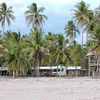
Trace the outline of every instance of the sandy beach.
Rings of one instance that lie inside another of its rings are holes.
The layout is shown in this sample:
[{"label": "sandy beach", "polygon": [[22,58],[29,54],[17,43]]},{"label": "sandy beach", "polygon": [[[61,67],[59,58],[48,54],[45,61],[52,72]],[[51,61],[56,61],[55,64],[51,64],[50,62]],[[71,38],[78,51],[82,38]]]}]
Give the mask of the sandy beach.
[{"label": "sandy beach", "polygon": [[39,78],[19,78],[15,79],[5,78],[0,78],[0,100],[100,100],[100,79],[84,78],[75,78],[71,79],[63,78],[54,78],[56,77],[50,78],[46,78],[43,77]]}]

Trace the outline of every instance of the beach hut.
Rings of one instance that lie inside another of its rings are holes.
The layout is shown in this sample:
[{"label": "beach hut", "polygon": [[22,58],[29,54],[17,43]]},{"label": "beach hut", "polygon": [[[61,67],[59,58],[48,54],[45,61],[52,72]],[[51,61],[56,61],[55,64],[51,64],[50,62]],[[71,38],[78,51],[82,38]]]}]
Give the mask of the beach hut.
[{"label": "beach hut", "polygon": [[95,49],[95,51],[92,51],[87,54],[88,60],[89,70],[88,75],[91,76],[92,74],[93,78],[95,76],[100,76],[100,50],[98,53]]}]

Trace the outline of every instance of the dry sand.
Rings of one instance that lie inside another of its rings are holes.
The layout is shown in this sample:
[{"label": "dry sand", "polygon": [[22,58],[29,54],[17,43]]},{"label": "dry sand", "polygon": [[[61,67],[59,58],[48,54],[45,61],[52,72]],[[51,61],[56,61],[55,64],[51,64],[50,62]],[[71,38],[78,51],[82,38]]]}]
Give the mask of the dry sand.
[{"label": "dry sand", "polygon": [[56,78],[52,77],[54,78],[20,78],[16,79],[0,78],[0,100],[100,100],[100,79],[84,78],[75,78],[71,79],[63,78]]}]

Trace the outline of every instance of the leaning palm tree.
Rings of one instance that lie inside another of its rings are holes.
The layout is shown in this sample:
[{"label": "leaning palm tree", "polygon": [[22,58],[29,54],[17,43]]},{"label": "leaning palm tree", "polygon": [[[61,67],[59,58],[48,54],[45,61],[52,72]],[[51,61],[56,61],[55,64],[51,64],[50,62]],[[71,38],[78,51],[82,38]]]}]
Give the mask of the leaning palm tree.
[{"label": "leaning palm tree", "polygon": [[15,21],[13,20],[15,20],[15,16],[13,15],[14,13],[11,6],[9,7],[7,7],[6,3],[2,3],[0,6],[0,22],[3,29],[3,33],[4,33],[4,29],[6,22],[10,28],[11,20]]},{"label": "leaning palm tree", "polygon": [[46,9],[43,7],[38,8],[36,3],[32,3],[28,8],[28,9],[25,13],[26,17],[26,21],[29,23],[27,24],[32,26],[32,28],[39,27],[43,24],[44,20],[47,19],[47,15],[46,17],[43,13],[43,11]]},{"label": "leaning palm tree", "polygon": [[69,21],[68,23],[69,24],[65,26],[65,31],[67,35],[67,37],[69,37],[73,42],[76,36],[78,32],[79,34],[79,31],[77,27],[75,25],[73,21]]}]

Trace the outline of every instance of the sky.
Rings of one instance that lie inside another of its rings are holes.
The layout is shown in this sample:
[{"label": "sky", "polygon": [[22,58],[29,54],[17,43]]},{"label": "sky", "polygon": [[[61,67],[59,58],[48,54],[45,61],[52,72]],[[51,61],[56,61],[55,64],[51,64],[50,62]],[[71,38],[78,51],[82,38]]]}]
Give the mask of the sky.
[{"label": "sky", "polygon": [[[13,8],[14,14],[16,18],[15,22],[12,22],[11,29],[12,31],[16,31],[16,32],[20,31],[23,34],[27,34],[29,33],[31,28],[27,25],[25,18],[24,12],[26,11],[28,6],[32,4],[31,3],[35,2],[35,4],[36,2],[38,7],[45,7],[45,9],[44,13],[48,18],[49,19],[45,21],[44,28],[45,33],[49,32],[58,33],[64,33],[64,28],[68,21],[72,19],[72,9],[74,9],[76,4],[77,3],[81,1],[81,0],[0,0],[0,3],[4,2],[7,3],[8,6],[12,6]],[[88,4],[90,4],[90,8],[93,9],[94,9],[100,5],[100,0],[82,0],[85,2]],[[79,35],[77,39],[80,41],[80,37]],[[6,25],[6,30],[8,29]],[[85,37],[86,37],[85,33],[84,36]]]}]

